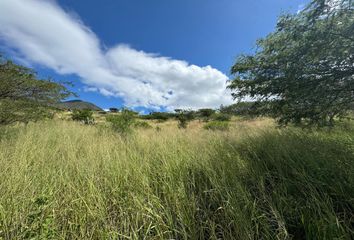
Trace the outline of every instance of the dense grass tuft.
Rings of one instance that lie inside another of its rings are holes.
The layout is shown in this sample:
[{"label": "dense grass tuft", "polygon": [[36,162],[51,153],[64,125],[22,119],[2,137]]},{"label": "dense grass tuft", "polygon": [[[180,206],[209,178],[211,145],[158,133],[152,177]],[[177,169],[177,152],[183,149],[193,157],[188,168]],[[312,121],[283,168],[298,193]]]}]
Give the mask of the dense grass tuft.
[{"label": "dense grass tuft", "polygon": [[229,131],[204,131],[192,128],[185,131],[161,126],[161,132],[154,129],[140,129],[128,137],[122,137],[109,129],[96,126],[86,126],[71,122],[51,121],[1,129],[0,148],[0,239],[24,239],[28,238],[49,239],[274,239],[349,239],[353,236],[354,216],[354,150],[353,131],[309,132],[296,129],[264,130],[255,123],[250,127],[240,124]]}]

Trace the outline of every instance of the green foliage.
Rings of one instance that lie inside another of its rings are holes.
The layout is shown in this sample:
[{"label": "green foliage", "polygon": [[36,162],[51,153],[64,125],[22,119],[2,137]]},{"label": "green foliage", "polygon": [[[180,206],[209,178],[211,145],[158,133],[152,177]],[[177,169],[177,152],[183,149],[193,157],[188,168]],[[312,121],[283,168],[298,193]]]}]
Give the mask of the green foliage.
[{"label": "green foliage", "polygon": [[19,100],[13,101],[9,99],[0,100],[0,125],[6,125],[11,124],[17,122],[27,123],[31,121],[35,121],[47,119],[52,119],[55,111],[46,106],[39,105],[31,101]]},{"label": "green foliage", "polygon": [[206,123],[203,127],[204,129],[209,130],[217,130],[224,131],[229,130],[229,123],[224,121],[213,121]]},{"label": "green foliage", "polygon": [[144,115],[140,116],[140,118],[148,120],[158,120],[159,122],[163,122],[168,120],[174,117],[175,115],[173,113],[163,112],[153,112],[147,115]]},{"label": "green foliage", "polygon": [[176,118],[178,121],[178,127],[184,129],[186,129],[188,125],[188,123],[194,119],[195,119],[195,113],[194,111],[186,110],[175,110],[177,114],[176,113]]},{"label": "green foliage", "polygon": [[211,116],[216,113],[214,109],[210,109],[206,108],[204,109],[199,109],[196,113],[197,117],[198,117],[203,120],[206,121],[210,120]]},{"label": "green foliage", "polygon": [[229,114],[221,113],[218,113],[214,114],[212,118],[214,119],[212,120],[219,121],[230,121],[232,116]]},{"label": "green foliage", "polygon": [[74,110],[72,113],[72,120],[77,121],[83,122],[85,124],[93,124],[94,122],[93,112],[91,110],[87,109],[82,109],[84,110]]},{"label": "green foliage", "polygon": [[135,122],[135,115],[133,112],[126,109],[123,109],[119,115],[110,115],[106,117],[106,119],[111,125],[113,130],[117,132],[122,135],[127,135],[131,133],[132,133],[132,127],[134,126]]},{"label": "green foliage", "polygon": [[135,127],[146,129],[151,129],[152,127],[148,122],[144,121],[136,121],[134,124]]},{"label": "green foliage", "polygon": [[109,111],[113,113],[118,113],[119,111],[119,109],[117,108],[109,108]]},{"label": "green foliage", "polygon": [[10,61],[3,59],[0,55],[0,124],[10,124],[16,122],[25,122],[34,121],[45,118],[52,115],[52,110],[49,106],[73,94],[63,85],[49,80],[38,80],[36,74],[33,70],[17,65]]},{"label": "green foliage", "polygon": [[226,114],[240,116],[252,116],[256,115],[256,111],[258,108],[258,107],[255,103],[251,102],[237,102],[239,103],[232,104],[228,106],[221,106],[219,110],[221,114]]},{"label": "green foliage", "polygon": [[353,70],[354,54],[354,46],[353,42],[354,10],[353,5],[350,0],[334,1],[338,6],[329,6],[329,1],[317,0],[311,2],[300,14],[284,15],[279,18],[276,30],[265,38],[257,41],[258,51],[253,55],[248,56],[244,55],[239,57],[232,68],[235,78],[228,87],[234,90],[233,97],[240,100],[252,96],[263,109],[259,113],[265,112],[278,119],[280,124],[292,123],[314,125],[333,125],[335,118],[345,116],[354,100],[354,89]]},{"label": "green foliage", "polygon": [[26,217],[26,222],[23,223],[22,227],[24,230],[22,234],[24,239],[54,239],[56,235],[56,230],[54,226],[53,217],[54,219],[53,213],[48,211],[49,205],[48,207],[49,200],[47,196],[39,196],[32,200],[32,205],[31,210]]}]

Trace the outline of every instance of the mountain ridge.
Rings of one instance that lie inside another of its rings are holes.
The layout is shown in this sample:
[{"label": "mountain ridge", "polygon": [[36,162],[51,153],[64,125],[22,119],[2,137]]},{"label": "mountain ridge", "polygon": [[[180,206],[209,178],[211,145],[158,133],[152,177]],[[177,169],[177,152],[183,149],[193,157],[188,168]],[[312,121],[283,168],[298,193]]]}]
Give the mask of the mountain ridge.
[{"label": "mountain ridge", "polygon": [[80,110],[87,109],[95,111],[103,111],[103,109],[102,109],[96,105],[90,102],[85,101],[78,99],[74,99],[76,100],[70,100],[54,104],[54,107],[64,110]]}]

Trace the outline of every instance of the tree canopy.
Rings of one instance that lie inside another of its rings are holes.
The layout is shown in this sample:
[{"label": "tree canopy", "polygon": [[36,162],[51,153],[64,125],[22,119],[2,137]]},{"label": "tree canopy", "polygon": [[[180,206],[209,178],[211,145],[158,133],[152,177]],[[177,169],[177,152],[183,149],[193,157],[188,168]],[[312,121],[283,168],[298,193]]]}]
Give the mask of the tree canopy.
[{"label": "tree canopy", "polygon": [[48,116],[48,107],[52,104],[57,102],[73,94],[62,84],[49,80],[44,80],[38,79],[36,74],[33,70],[16,64],[0,56],[0,124],[7,124],[18,121],[25,122],[32,120],[36,120],[46,116]]},{"label": "tree canopy", "polygon": [[233,90],[233,98],[238,99],[251,98],[270,114],[278,119],[280,124],[295,123],[303,123],[321,125],[333,124],[334,118],[345,116],[354,102],[354,10],[352,0],[313,0],[304,10],[296,14],[287,14],[280,17],[277,24],[276,30],[263,39],[257,40],[257,49],[254,55],[243,55],[238,58],[232,68],[231,73],[236,77],[230,83],[229,88]]}]

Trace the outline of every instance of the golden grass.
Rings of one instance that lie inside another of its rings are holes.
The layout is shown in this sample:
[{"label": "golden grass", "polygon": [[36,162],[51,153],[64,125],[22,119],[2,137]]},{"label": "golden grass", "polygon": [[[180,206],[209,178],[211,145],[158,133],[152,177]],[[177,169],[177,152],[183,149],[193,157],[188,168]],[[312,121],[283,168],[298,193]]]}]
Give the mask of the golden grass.
[{"label": "golden grass", "polygon": [[[230,131],[209,131],[202,129],[203,123],[198,121],[191,122],[187,129],[177,129],[177,121],[150,122],[154,127],[150,129],[137,129],[131,136],[122,137],[102,124],[87,126],[67,120],[56,120],[6,128],[0,140],[0,239],[203,239],[228,239],[285,238],[299,230],[300,237],[307,236],[347,237],[348,230],[347,209],[336,213],[332,208],[332,193],[347,207],[353,192],[342,194],[340,189],[346,189],[353,181],[340,179],[340,173],[331,178],[322,178],[322,173],[317,176],[318,163],[325,162],[329,166],[321,165],[323,173],[330,174],[341,172],[344,177],[352,176],[348,162],[352,161],[352,153],[338,144],[332,135],[328,141],[326,135],[313,135],[298,131],[276,130],[271,119],[246,120],[232,119]],[[305,216],[308,221],[315,221],[317,214],[326,221],[317,225],[317,230],[307,228],[312,224],[301,223],[301,218]],[[294,184],[306,191],[298,190],[294,196],[291,192]],[[316,146],[327,154],[317,155]],[[309,192],[305,189],[313,189],[311,196],[302,195]],[[337,221],[342,221],[336,228],[331,224]],[[341,162],[333,161],[334,154]],[[284,210],[285,205],[289,207],[289,212]],[[273,186],[273,191],[268,191],[269,186]],[[162,129],[157,132],[156,125]]]}]

